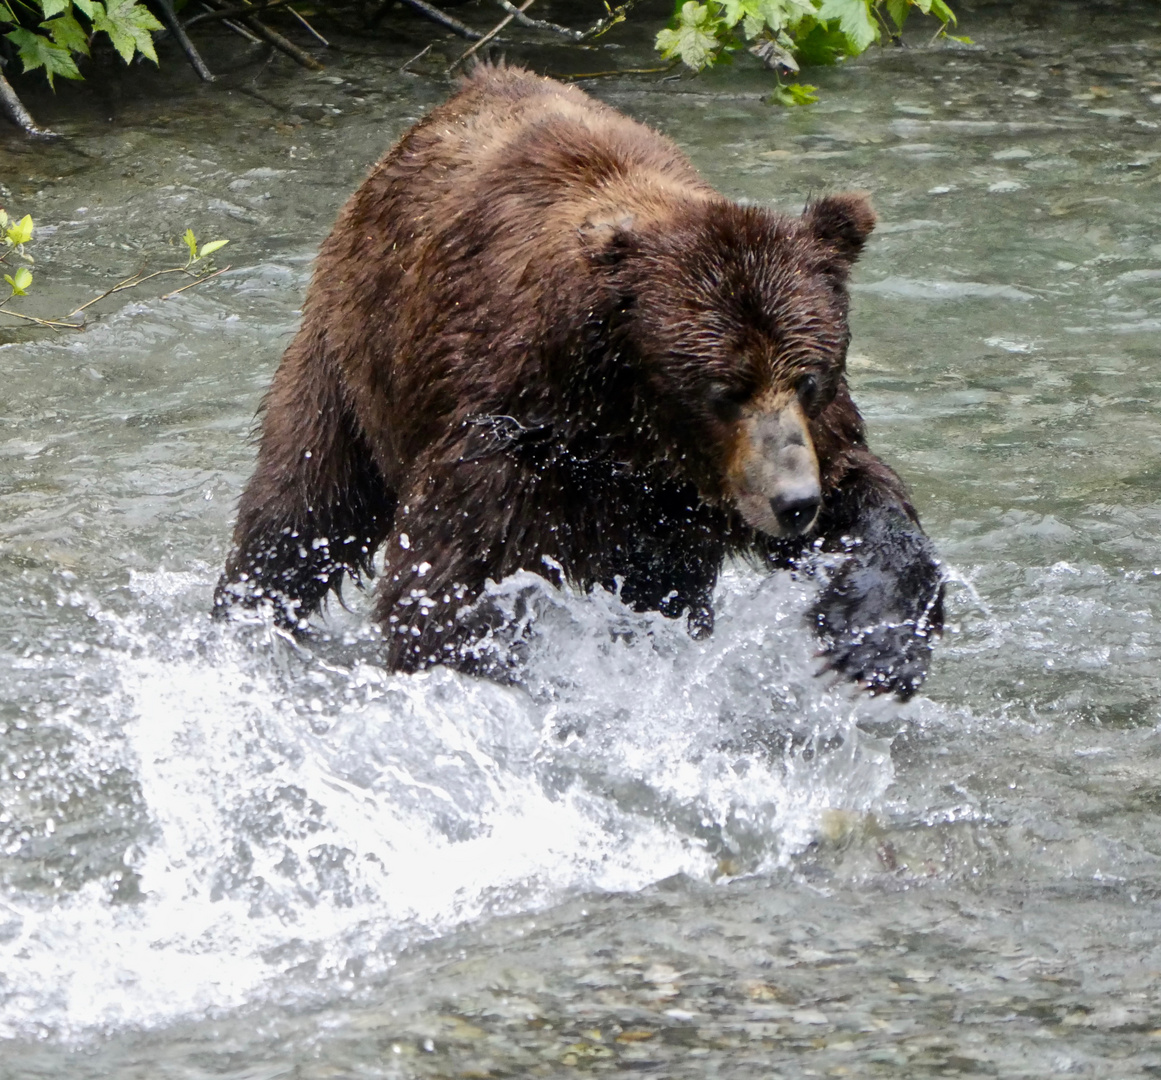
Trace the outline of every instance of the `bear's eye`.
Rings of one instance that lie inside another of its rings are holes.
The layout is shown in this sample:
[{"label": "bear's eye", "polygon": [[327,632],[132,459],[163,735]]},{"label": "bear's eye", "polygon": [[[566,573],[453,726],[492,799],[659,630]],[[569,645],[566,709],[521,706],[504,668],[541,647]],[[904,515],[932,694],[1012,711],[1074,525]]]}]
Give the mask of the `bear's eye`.
[{"label": "bear's eye", "polygon": [[742,407],[749,398],[749,393],[743,388],[729,384],[716,382],[709,385],[707,397],[710,408],[718,419],[724,422],[731,422],[737,420],[740,416]]},{"label": "bear's eye", "polygon": [[819,409],[821,405],[822,387],[821,381],[815,373],[806,373],[798,378],[795,384],[795,391],[803,411],[810,415],[814,415]]}]

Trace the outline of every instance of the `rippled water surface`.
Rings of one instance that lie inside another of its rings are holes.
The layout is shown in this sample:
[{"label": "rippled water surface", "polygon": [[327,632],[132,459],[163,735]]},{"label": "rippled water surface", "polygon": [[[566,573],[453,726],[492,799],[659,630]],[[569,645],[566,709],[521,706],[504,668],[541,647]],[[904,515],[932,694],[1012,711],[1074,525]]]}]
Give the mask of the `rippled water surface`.
[{"label": "rippled water surface", "polygon": [[[929,45],[924,37],[817,75],[822,103],[789,113],[763,104],[764,77],[745,66],[692,81],[638,76],[587,81],[602,98],[672,134],[724,192],[795,211],[811,193],[855,187],[872,191],[882,222],[856,277],[851,378],[877,450],[902,471],[951,570],[949,628],[922,696],[902,707],[815,678],[804,584],[733,568],[722,581],[716,635],[693,643],[678,624],[520,579],[499,584],[500,602],[530,602],[538,615],[526,682],[504,687],[439,670],[408,678],[385,673],[363,596],[333,607],[314,640],[296,646],[258,626],[212,626],[206,613],[252,453],[253,411],[296,322],[314,251],[345,196],[391,140],[447,92],[430,73],[453,40],[399,73],[430,35],[399,15],[390,42],[351,36],[317,76],[207,37],[220,82],[199,87],[171,54],[147,97],[111,72],[28,103],[64,140],[32,145],[0,129],[0,202],[39,223],[34,312],[66,311],[141,266],[174,266],[181,231],[232,239],[220,278],[168,300],[162,282],[103,301],[82,335],[0,326],[0,1077],[74,1078],[487,1077],[633,1071],[658,1077],[1161,1075],[1161,422],[1161,8],[1130,3],[960,4],[974,46]],[[648,65],[647,33],[630,25],[588,58],[547,42],[510,52],[555,73]]]}]

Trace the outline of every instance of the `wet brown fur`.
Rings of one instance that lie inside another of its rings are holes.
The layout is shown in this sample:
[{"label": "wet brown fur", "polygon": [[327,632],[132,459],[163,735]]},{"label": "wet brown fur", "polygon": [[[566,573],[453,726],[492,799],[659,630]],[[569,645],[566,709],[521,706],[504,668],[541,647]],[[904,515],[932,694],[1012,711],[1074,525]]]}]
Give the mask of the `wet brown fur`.
[{"label": "wet brown fur", "polygon": [[234,544],[215,606],[271,604],[280,623],[297,627],[347,575],[368,572],[375,549],[387,544],[375,615],[389,634],[389,663],[402,670],[459,659],[478,630],[459,617],[488,581],[524,569],[587,586],[620,582],[626,601],[674,615],[688,609],[694,630],[709,630],[711,592],[724,556],[739,552],[782,565],[804,546],[760,535],[730,505],[731,456],[738,455],[738,410],[763,399],[784,399],[807,371],[818,379],[817,401],[805,402],[825,496],[815,534],[835,546],[868,506],[889,506],[915,521],[901,483],[866,447],[863,424],[845,385],[847,274],[875,220],[859,194],[824,198],[795,219],[731,202],[708,187],[672,142],[570,87],[511,68],[481,66],[450,101],[430,113],[385,156],[346,205],[321,250],[298,334],[284,356],[264,405],[259,463],[240,504]]}]

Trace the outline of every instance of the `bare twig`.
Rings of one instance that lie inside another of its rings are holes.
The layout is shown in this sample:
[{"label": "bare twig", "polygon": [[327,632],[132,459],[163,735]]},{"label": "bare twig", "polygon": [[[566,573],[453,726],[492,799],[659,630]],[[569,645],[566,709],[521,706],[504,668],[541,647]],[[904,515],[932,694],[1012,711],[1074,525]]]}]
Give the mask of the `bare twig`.
[{"label": "bare twig", "polygon": [[[190,268],[186,266],[169,268],[147,274],[135,274],[119,282],[101,294],[93,298],[59,319],[50,319],[33,316],[14,311],[0,303],[0,314],[5,315],[54,329],[67,329],[78,330],[83,329],[86,324],[84,318],[79,322],[64,321],[74,317],[100,301],[118,292],[135,288],[148,281],[163,276],[176,273],[191,274]],[[232,269],[231,264],[221,269],[198,277],[187,285],[163,295],[158,299],[165,300],[212,279]]]},{"label": "bare twig", "polygon": [[11,86],[0,70],[0,111],[7,115],[11,121],[28,135],[41,138],[53,138],[57,137],[56,133],[38,126],[23,105]]},{"label": "bare twig", "polygon": [[[254,45],[260,45],[263,43],[261,39],[242,26],[238,23],[230,19],[221,19],[222,25],[236,34],[242,37]],[[270,54],[273,55],[273,49]]]},{"label": "bare twig", "polygon": [[64,318],[71,318],[109,296],[121,291],[134,288],[147,281],[168,274],[186,272],[186,267],[175,267],[143,275],[135,274],[118,283],[103,293],[70,312]]},{"label": "bare twig", "polygon": [[308,32],[326,48],[332,48],[331,43],[322,35],[295,9],[288,5],[287,10]]},{"label": "bare twig", "polygon": [[196,49],[176,15],[172,0],[158,0],[158,5],[163,21],[184,52],[191,66],[202,80],[208,82],[213,82],[215,78]]},{"label": "bare twig", "polygon": [[186,20],[183,26],[187,29],[201,22],[218,20],[233,19],[243,15],[250,16],[261,14],[269,10],[285,6],[290,0],[271,0],[260,5],[249,5],[228,7],[220,10],[216,10],[203,3],[205,11]]},{"label": "bare twig", "polygon": [[238,20],[244,25],[273,46],[284,53],[302,66],[315,71],[325,70],[325,66],[320,62],[279,33],[253,17],[246,17]]},{"label": "bare twig", "polygon": [[[318,71],[325,70],[324,65],[279,33],[249,14],[239,17],[238,21],[269,43],[308,69]],[[209,6],[220,11],[227,6],[224,0],[208,0]]]},{"label": "bare twig", "polygon": [[534,19],[526,15],[509,0],[496,0],[499,6],[512,15],[515,20],[522,25],[538,29],[547,30],[579,41],[583,33],[548,21]]},{"label": "bare twig", "polygon": [[425,48],[406,62],[398,69],[400,73],[405,72],[410,66],[413,63],[420,59],[432,49],[433,44],[429,43]]},{"label": "bare twig", "polygon": [[61,329],[71,329],[78,330],[83,329],[84,323],[71,323],[58,320],[36,317],[13,311],[0,304],[0,314],[7,315],[22,320],[27,321],[56,330]]},{"label": "bare twig", "polygon": [[[490,31],[477,41],[450,65],[447,70],[449,74],[461,65],[473,55],[484,45],[498,35],[515,18],[515,14],[509,14]],[[517,12],[525,12],[536,0],[524,0]]]},{"label": "bare twig", "polygon": [[551,77],[564,81],[609,77],[625,75],[663,73],[670,71],[676,66],[676,62],[659,67],[616,69],[604,71],[570,74],[553,74]]},{"label": "bare twig", "polygon": [[168,299],[218,276],[232,269],[232,265],[228,265],[221,269],[205,275],[190,283],[178,289],[163,295],[159,298],[162,300]]},{"label": "bare twig", "polygon": [[424,17],[443,26],[460,36],[473,41],[480,39],[479,33],[425,0],[401,0],[405,5]]},{"label": "bare twig", "polygon": [[580,40],[590,40],[601,36],[617,24],[624,21],[628,13],[636,4],[639,0],[626,0],[615,8],[611,8],[606,0],[605,5],[608,14],[597,22],[580,36]]}]

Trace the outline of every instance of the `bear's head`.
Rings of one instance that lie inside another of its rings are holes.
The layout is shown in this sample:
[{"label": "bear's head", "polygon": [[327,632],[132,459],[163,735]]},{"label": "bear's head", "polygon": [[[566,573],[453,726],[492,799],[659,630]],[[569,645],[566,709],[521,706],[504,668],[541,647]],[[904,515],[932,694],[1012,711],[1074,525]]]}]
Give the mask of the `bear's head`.
[{"label": "bear's head", "polygon": [[843,378],[849,337],[847,283],[849,272],[876,220],[864,195],[848,194],[824,198],[808,206],[800,219],[782,216],[761,208],[714,199],[684,204],[678,212],[640,225],[628,217],[609,229],[603,241],[605,260],[619,297],[622,330],[636,359],[652,419],[668,452],[706,498],[735,508],[751,527],[774,537],[798,535],[811,529],[821,504],[820,468],[811,436],[811,425],[833,400]]}]

